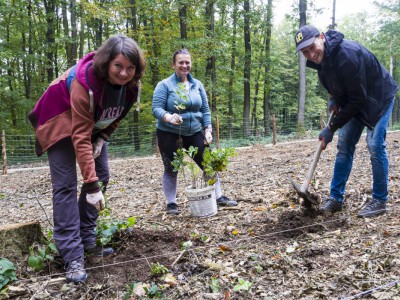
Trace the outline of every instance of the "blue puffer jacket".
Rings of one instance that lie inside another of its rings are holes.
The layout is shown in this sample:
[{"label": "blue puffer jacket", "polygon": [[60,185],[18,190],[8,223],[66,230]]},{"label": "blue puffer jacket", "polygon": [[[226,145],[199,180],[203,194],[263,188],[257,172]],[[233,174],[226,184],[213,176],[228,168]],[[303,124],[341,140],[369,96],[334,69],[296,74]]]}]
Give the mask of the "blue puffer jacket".
[{"label": "blue puffer jacket", "polygon": [[[182,102],[176,92],[179,83],[182,80],[174,73],[173,75],[159,82],[154,91],[152,103],[152,110],[153,114],[157,120],[157,128],[164,131],[185,136],[190,136],[211,125],[211,115],[205,90],[203,84],[198,80],[194,78],[189,74],[188,79],[190,86],[188,101],[185,106],[185,109],[178,111],[174,106],[177,100],[179,104]],[[162,121],[163,117],[167,112],[171,114],[177,113],[181,115],[183,122],[180,126],[173,125]]]},{"label": "blue puffer jacket", "polygon": [[380,63],[374,55],[364,47],[356,42],[349,40],[345,40],[343,34],[339,32],[331,30],[325,33],[325,52],[323,60],[320,65],[315,64],[311,61],[307,61],[307,66],[318,70],[318,74],[320,82],[341,108],[340,112],[330,124],[331,129],[334,131],[347,123],[351,118],[355,117],[365,124],[368,128],[372,129],[380,118],[386,111],[389,105],[393,100],[398,88],[397,84],[386,69]]}]

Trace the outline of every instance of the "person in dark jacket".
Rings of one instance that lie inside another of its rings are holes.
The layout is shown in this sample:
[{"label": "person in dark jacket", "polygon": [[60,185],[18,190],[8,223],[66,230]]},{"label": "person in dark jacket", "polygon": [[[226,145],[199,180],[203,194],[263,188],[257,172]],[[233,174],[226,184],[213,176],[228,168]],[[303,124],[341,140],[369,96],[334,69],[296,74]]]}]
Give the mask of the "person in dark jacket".
[{"label": "person in dark jacket", "polygon": [[[53,191],[54,238],[59,252],[66,264],[66,279],[71,282],[83,282],[88,278],[84,266],[84,253],[107,255],[114,253],[113,249],[96,247],[95,229],[99,211],[105,206],[104,195],[109,179],[109,171],[107,153],[107,140],[140,96],[140,81],[145,71],[145,61],[142,52],[134,40],[124,35],[119,34],[109,38],[97,51],[88,54],[75,65],[51,83],[28,116],[35,129],[36,141],[36,152],[39,157],[47,150]],[[77,183],[76,160],[79,165],[83,180],[81,191],[77,202]]]},{"label": "person in dark jacket", "polygon": [[367,128],[366,140],[371,162],[373,179],[372,196],[358,213],[358,217],[373,217],[385,213],[387,209],[386,204],[388,200],[389,166],[386,148],[386,133],[398,86],[385,68],[371,52],[361,45],[354,41],[344,39],[344,35],[337,31],[330,30],[325,33],[321,32],[312,25],[307,25],[300,28],[295,35],[296,52],[301,51],[307,60],[307,66],[317,70],[320,82],[327,91],[329,95],[328,109],[335,112],[335,117],[321,132],[319,136],[323,149],[332,141],[335,131],[339,129],[337,152],[331,184],[329,198],[322,203],[321,210],[325,212],[336,212],[343,209],[345,187],[351,171],[356,146],[365,127]]},{"label": "person in dark jacket", "polygon": [[[187,149],[191,146],[197,147],[198,151],[194,158],[198,166],[203,169],[202,163],[204,150],[212,141],[212,135],[211,114],[206,93],[203,84],[198,80],[192,77],[190,73],[191,69],[191,55],[187,49],[180,49],[173,54],[172,65],[175,71],[171,76],[159,82],[154,91],[152,105],[152,110],[153,114],[157,120],[157,139],[164,167],[164,172],[162,180],[163,191],[167,202],[167,214],[179,214],[180,212],[176,202],[177,182],[177,177],[178,173],[173,171],[172,162],[174,158],[174,153],[178,148],[178,140],[182,138],[182,147]],[[217,204],[221,206],[236,206],[237,202],[228,198],[222,194],[218,178],[215,187],[215,192],[217,200]],[[184,93],[188,99],[184,109],[178,110],[175,104],[180,101],[179,93]]]}]

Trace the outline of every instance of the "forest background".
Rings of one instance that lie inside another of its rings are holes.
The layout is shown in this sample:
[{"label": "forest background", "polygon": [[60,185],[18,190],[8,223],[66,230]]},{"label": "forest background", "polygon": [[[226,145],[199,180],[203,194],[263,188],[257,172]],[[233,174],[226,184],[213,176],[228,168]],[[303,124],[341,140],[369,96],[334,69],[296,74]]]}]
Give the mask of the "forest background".
[{"label": "forest background", "polygon": [[[142,81],[141,110],[132,110],[122,124],[123,132],[133,137],[136,150],[140,149],[140,141],[150,133],[154,136],[155,122],[151,112],[151,102],[154,88],[159,81],[172,74],[171,61],[174,50],[186,47],[192,54],[193,68],[191,73],[205,85],[214,119],[218,116],[225,132],[229,134],[237,129],[246,137],[258,135],[265,136],[270,135],[272,115],[276,117],[277,124],[295,124],[295,130],[299,135],[313,123],[317,128],[321,113],[326,112],[327,93],[319,84],[316,71],[305,68],[304,56],[296,55],[293,37],[299,25],[311,23],[322,11],[313,0],[293,0],[291,8],[280,23],[274,22],[275,0],[211,0],[199,1],[177,0],[81,0],[0,0],[0,130],[4,130],[8,136],[30,136],[28,143],[33,155],[33,130],[27,119],[27,115],[50,83],[87,53],[96,49],[112,34],[123,33],[135,39],[144,51],[147,63],[146,73]],[[356,40],[372,51],[398,82],[400,75],[400,2],[393,0],[381,0],[374,2],[380,17],[371,22],[366,11],[348,16],[336,24],[333,8],[335,4],[335,0],[330,3],[332,19],[326,22],[326,28],[318,28],[323,31],[334,28],[344,33],[346,38]],[[400,114],[399,102],[397,98],[392,117],[392,124],[399,124]]]}]

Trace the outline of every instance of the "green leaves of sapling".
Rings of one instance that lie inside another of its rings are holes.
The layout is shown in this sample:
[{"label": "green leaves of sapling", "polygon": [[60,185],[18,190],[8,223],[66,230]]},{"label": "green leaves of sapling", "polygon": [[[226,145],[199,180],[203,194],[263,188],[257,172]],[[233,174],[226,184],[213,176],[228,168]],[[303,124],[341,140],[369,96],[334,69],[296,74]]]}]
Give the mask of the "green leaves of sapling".
[{"label": "green leaves of sapling", "polygon": [[0,290],[2,290],[10,281],[14,281],[17,280],[15,273],[16,269],[13,263],[6,258],[2,258],[1,260],[0,258]]},{"label": "green leaves of sapling", "polygon": [[185,84],[184,84],[181,82],[179,82],[176,91],[176,93],[178,97],[178,99],[174,101],[174,106],[180,113],[180,111],[185,109],[187,104],[189,100],[188,93],[187,95]]}]

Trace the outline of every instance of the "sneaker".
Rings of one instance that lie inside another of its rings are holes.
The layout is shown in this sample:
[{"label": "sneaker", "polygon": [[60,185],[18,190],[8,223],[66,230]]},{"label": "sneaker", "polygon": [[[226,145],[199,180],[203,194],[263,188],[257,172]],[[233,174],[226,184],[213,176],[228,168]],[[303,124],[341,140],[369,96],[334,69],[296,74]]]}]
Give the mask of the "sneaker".
[{"label": "sneaker", "polygon": [[104,256],[108,256],[114,253],[114,249],[111,247],[105,247],[94,245],[90,246],[84,247],[85,255],[90,256],[100,256],[98,257]]},{"label": "sneaker", "polygon": [[335,199],[331,197],[328,197],[323,203],[320,208],[321,211],[325,213],[329,212],[332,213],[340,211],[343,209],[343,202],[338,201]]},{"label": "sneaker", "polygon": [[176,215],[180,213],[178,206],[176,203],[168,203],[167,206],[166,211],[167,209],[167,214],[172,214]]},{"label": "sneaker", "polygon": [[239,204],[236,201],[232,200],[227,197],[222,195],[222,196],[217,199],[216,198],[217,205],[222,206],[236,206]]},{"label": "sneaker", "polygon": [[363,208],[359,211],[357,216],[361,218],[362,217],[366,218],[371,217],[372,217],[384,214],[387,210],[386,206],[386,202],[381,201],[376,199],[372,199],[368,201],[367,201]]},{"label": "sneaker", "polygon": [[87,279],[87,274],[84,268],[84,260],[83,256],[79,258],[71,261],[66,264],[66,279],[68,282],[79,283],[85,282]]}]

